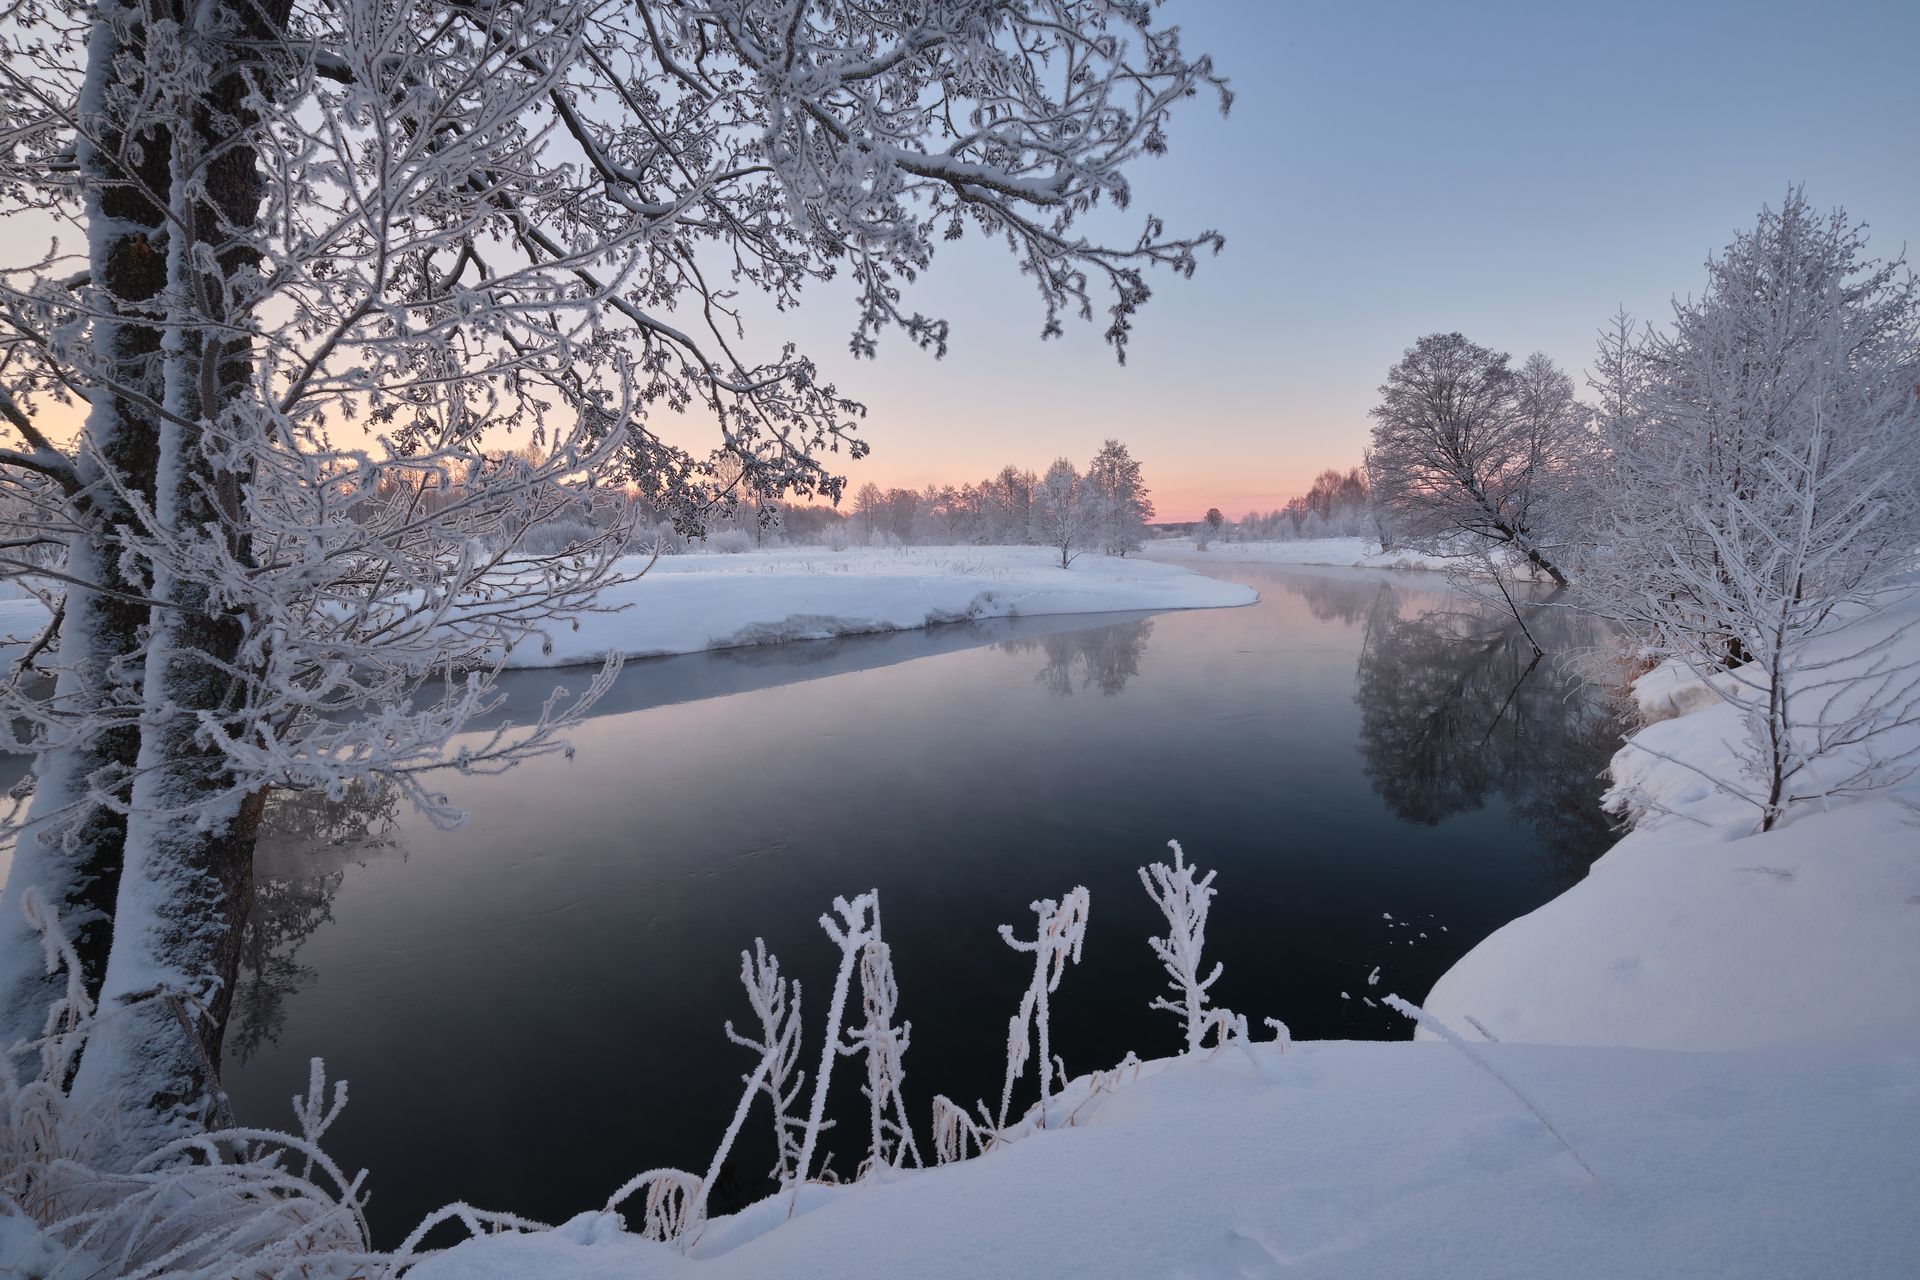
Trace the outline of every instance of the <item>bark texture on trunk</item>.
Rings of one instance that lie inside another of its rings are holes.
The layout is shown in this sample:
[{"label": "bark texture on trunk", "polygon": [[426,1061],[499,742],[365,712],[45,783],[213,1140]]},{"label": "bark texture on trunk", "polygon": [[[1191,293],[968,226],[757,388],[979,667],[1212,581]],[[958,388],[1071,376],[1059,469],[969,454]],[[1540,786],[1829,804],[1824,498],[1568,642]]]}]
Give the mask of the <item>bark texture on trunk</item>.
[{"label": "bark texture on trunk", "polygon": [[[217,1067],[252,886],[252,857],[261,797],[245,792],[207,728],[215,723],[230,731],[247,699],[235,669],[248,620],[222,601],[211,575],[162,563],[155,568],[145,661],[141,739],[102,1006],[107,1017],[83,1058],[74,1088],[84,1101],[115,1104],[120,1116],[113,1153],[129,1164],[163,1141],[207,1124],[219,1105]],[[154,510],[156,522],[184,547],[217,548],[244,566],[251,556],[244,510],[250,477],[222,469],[209,445],[209,432],[245,412],[254,392],[249,284],[260,256],[251,236],[265,190],[249,137],[256,120],[248,95],[274,80],[269,50],[285,18],[286,3],[216,0],[180,12],[212,69],[203,92],[176,113],[183,120],[173,145],[170,207],[180,229],[168,250],[169,312],[163,352],[167,412],[160,426]]]},{"label": "bark texture on trunk", "polygon": [[139,748],[138,706],[148,612],[144,574],[121,557],[118,534],[133,518],[121,492],[151,499],[158,457],[158,406],[163,398],[161,297],[167,280],[166,195],[169,189],[170,130],[156,117],[135,118],[109,88],[144,58],[144,31],[136,5],[101,14],[91,34],[78,161],[86,182],[90,265],[89,304],[97,313],[90,334],[96,381],[75,465],[82,487],[71,512],[84,531],[69,540],[65,569],[72,578],[104,588],[69,587],[57,648],[55,708],[74,727],[59,731],[36,763],[33,796],[0,906],[0,1046],[37,1036],[64,984],[44,974],[39,941],[22,916],[20,900],[29,888],[40,891],[75,944],[89,993],[97,999],[106,969],[126,826],[125,816],[101,797],[124,801]]}]

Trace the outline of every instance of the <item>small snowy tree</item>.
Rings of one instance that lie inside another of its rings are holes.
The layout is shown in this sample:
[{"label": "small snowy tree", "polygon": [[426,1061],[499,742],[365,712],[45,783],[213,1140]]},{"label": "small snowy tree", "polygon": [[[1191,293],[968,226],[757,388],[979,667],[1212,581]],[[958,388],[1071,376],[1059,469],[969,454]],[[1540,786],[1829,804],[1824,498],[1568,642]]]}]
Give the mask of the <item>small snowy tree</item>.
[{"label": "small snowy tree", "polygon": [[[1604,341],[1599,366],[1611,492],[1592,501],[1599,514],[1592,573],[1582,575],[1582,596],[1653,653],[1685,663],[1740,709],[1747,723],[1744,778],[1715,781],[1757,805],[1762,830],[1773,826],[1795,800],[1844,793],[1904,777],[1907,756],[1881,757],[1874,744],[1920,715],[1920,671],[1896,659],[1896,636],[1872,623],[1872,606],[1910,571],[1920,539],[1920,394],[1920,291],[1902,263],[1867,260],[1864,229],[1839,211],[1819,217],[1797,189],[1709,265],[1709,287],[1699,299],[1676,304],[1674,329],[1636,340],[1624,319]],[[1817,660],[1808,651],[1818,636],[1829,646]]]},{"label": "small snowy tree", "polygon": [[1083,483],[1096,501],[1101,519],[1099,535],[1102,548],[1107,554],[1122,556],[1141,547],[1155,510],[1142,477],[1140,463],[1131,457],[1125,445],[1118,440],[1108,439],[1090,465]]},{"label": "small snowy tree", "polygon": [[1033,518],[1036,532],[1041,541],[1059,551],[1061,568],[1066,568],[1096,542],[1105,518],[1105,505],[1068,459],[1060,458],[1054,461],[1033,491]]}]

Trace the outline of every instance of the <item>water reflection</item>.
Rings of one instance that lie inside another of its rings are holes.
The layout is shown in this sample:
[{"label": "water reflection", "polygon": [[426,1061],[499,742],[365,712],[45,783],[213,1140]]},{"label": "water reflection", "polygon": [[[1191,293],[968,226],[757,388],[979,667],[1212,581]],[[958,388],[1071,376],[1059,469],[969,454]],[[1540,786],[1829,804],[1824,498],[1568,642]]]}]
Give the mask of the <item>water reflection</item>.
[{"label": "water reflection", "polygon": [[1000,651],[1019,656],[1039,652],[1046,658],[1034,681],[1054,696],[1072,696],[1077,686],[1081,691],[1096,687],[1104,696],[1117,696],[1140,671],[1141,663],[1153,626],[1152,621],[1140,620],[1088,630],[1009,640],[999,645]]},{"label": "water reflection", "polygon": [[[1354,694],[1362,712],[1361,743],[1367,778],[1392,811],[1406,821],[1429,825],[1483,807],[1491,796],[1502,795],[1532,827],[1562,882],[1575,881],[1616,836],[1594,799],[1601,772],[1620,743],[1618,720],[1603,699],[1571,678],[1567,659],[1597,644],[1592,622],[1553,604],[1526,605],[1526,629],[1510,613],[1488,607],[1430,608],[1405,617],[1400,593],[1384,585],[1374,595],[1366,619]],[[1528,631],[1547,653],[1537,652]]]},{"label": "water reflection", "polygon": [[337,802],[314,790],[273,791],[266,804],[256,853],[253,898],[241,938],[241,958],[224,1053],[242,1063],[276,1040],[285,1021],[287,1001],[315,979],[314,971],[298,962],[299,951],[315,931],[333,920],[332,905],[349,869],[398,848],[398,794],[391,787],[354,787]]}]

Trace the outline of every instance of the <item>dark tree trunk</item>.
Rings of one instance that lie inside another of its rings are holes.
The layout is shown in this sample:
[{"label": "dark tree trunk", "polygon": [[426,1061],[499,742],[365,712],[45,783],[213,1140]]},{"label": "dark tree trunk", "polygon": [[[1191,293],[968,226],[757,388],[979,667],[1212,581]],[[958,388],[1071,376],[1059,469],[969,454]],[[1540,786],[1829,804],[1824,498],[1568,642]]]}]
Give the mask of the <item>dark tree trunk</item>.
[{"label": "dark tree trunk", "polygon": [[144,29],[137,6],[121,6],[123,16],[101,15],[89,47],[88,97],[100,107],[77,151],[87,186],[93,357],[97,374],[76,467],[81,485],[71,511],[82,532],[68,542],[66,572],[101,589],[70,586],[58,643],[56,705],[63,715],[91,720],[37,761],[31,828],[20,835],[0,912],[0,971],[7,973],[0,1044],[38,1035],[61,983],[42,974],[37,943],[20,912],[20,896],[37,887],[74,942],[88,994],[97,999],[105,974],[126,829],[125,815],[99,800],[105,794],[124,802],[139,748],[138,707],[147,612],[144,572],[122,560],[116,535],[134,519],[121,492],[151,500],[158,456],[158,406],[163,396],[159,306],[167,275],[166,197],[172,136],[161,120],[126,117],[125,100],[106,93],[106,86],[144,58]]},{"label": "dark tree trunk", "polygon": [[[156,565],[143,698],[145,712],[111,958],[102,996],[112,1014],[83,1059],[75,1091],[88,1099],[119,1098],[122,1120],[114,1151],[123,1162],[208,1122],[220,1104],[216,1069],[239,959],[261,795],[248,793],[205,728],[212,722],[235,734],[247,697],[235,670],[247,620],[224,606],[207,575]],[[269,50],[286,13],[286,1],[224,0],[178,16],[195,23],[217,71],[187,113],[190,124],[174,148],[171,204],[193,244],[176,244],[168,257],[172,294],[181,300],[167,361],[167,414],[161,426],[154,518],[182,545],[216,546],[244,567],[251,557],[243,500],[251,478],[217,465],[205,433],[243,410],[252,390],[251,300],[243,292],[260,257],[248,233],[258,218],[264,187],[248,137],[257,120],[246,103],[255,86],[274,83]]]}]

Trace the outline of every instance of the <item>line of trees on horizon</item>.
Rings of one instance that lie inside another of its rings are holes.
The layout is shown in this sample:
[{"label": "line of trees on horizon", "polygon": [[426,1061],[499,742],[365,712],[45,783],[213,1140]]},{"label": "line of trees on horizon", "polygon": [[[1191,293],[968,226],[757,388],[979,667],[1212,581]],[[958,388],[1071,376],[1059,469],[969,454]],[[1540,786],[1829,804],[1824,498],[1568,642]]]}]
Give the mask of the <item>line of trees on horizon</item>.
[{"label": "line of trees on horizon", "polygon": [[[656,542],[668,553],[689,549],[737,552],[765,546],[805,546],[1044,545],[1059,551],[1064,568],[1089,551],[1122,557],[1142,547],[1156,511],[1140,465],[1122,441],[1108,439],[1083,472],[1069,458],[1056,458],[1043,473],[1011,464],[977,483],[929,484],[921,490],[864,483],[845,505],[787,504],[761,496],[744,485],[727,485],[705,510],[690,515],[629,492],[623,499],[643,508],[633,523],[638,546]],[[568,520],[600,519],[582,508]],[[558,535],[549,530],[541,544],[543,548]]]}]

